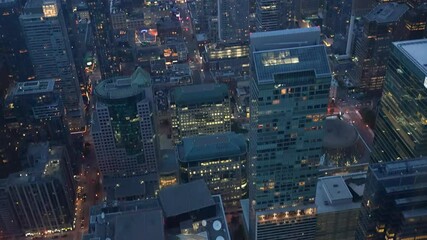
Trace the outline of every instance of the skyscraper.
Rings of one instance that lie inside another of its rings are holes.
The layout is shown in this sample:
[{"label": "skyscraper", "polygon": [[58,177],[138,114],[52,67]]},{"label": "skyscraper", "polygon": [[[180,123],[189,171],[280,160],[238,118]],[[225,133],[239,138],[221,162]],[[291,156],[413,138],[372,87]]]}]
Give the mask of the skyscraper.
[{"label": "skyscraper", "polygon": [[394,42],[391,47],[385,82],[375,129],[374,149],[371,161],[374,162],[401,160],[423,156],[427,156],[427,59],[425,53],[427,50],[427,39],[407,41]]},{"label": "skyscraper", "polygon": [[295,24],[295,11],[294,13],[295,5],[294,0],[256,0],[256,10],[255,14],[256,20],[255,24],[256,26],[256,31],[271,31],[284,29],[293,28]]},{"label": "skyscraper", "polygon": [[424,239],[427,235],[427,213],[426,209],[427,203],[427,158],[421,158],[404,161],[383,163],[371,164],[369,168],[359,217],[358,228],[356,232],[356,240],[398,239]]},{"label": "skyscraper", "polygon": [[4,137],[0,143],[0,177],[7,177],[8,174],[20,170],[21,167],[20,160],[25,153],[29,143],[37,141],[49,141],[66,146],[72,158],[74,150],[71,147],[71,142],[69,136],[69,132],[64,121],[64,111],[62,103],[55,89],[55,81],[51,79],[37,81],[25,82],[19,82],[10,87],[5,98],[5,102],[3,119],[4,123],[2,134]]},{"label": "skyscraper", "polygon": [[82,100],[78,81],[74,64],[70,45],[64,18],[60,3],[55,0],[29,0],[26,4],[23,13],[20,17],[21,25],[35,73],[37,79],[54,79],[59,83],[58,86],[61,97],[66,110],[66,117],[71,131],[81,131],[84,126],[82,107]]},{"label": "skyscraper", "polygon": [[130,77],[118,77],[104,80],[98,84],[94,91],[94,93],[97,98],[96,109],[93,115],[93,121],[91,131],[94,143],[96,155],[100,171],[103,175],[114,176],[121,176],[142,175],[150,173],[156,173],[157,169],[155,145],[155,138],[153,126],[153,98],[151,82],[151,78],[149,74],[138,67]]},{"label": "skyscraper", "polygon": [[360,91],[375,96],[379,96],[381,95],[385,74],[387,61],[389,53],[389,47],[390,43],[398,38],[394,31],[396,30],[403,15],[407,12],[409,8],[406,4],[390,3],[384,3],[377,6],[368,14],[364,18],[364,26],[363,33],[356,43],[355,54],[356,71],[354,77],[359,86]]},{"label": "skyscraper", "polygon": [[251,239],[314,239],[316,226],[316,211],[315,200],[317,177],[317,168],[322,154],[323,126],[327,109],[328,97],[331,80],[331,73],[328,63],[325,47],[319,44],[320,40],[320,28],[306,28],[259,33],[252,33],[251,38],[251,51],[253,78],[250,84],[251,100],[249,142],[249,214],[249,226]]},{"label": "skyscraper", "polygon": [[31,144],[28,149],[28,153],[26,161],[27,168],[20,172],[9,175],[7,182],[9,198],[12,204],[22,231],[28,236],[37,236],[55,232],[68,231],[72,230],[73,226],[74,213],[75,191],[71,169],[69,156],[64,146],[50,146],[48,142]]},{"label": "skyscraper", "polygon": [[244,42],[248,40],[249,32],[249,1],[231,0],[218,0],[218,36],[219,42],[224,43],[229,43]]},{"label": "skyscraper", "polygon": [[32,68],[26,47],[19,20],[19,16],[22,12],[22,2],[17,0],[0,1],[0,38],[1,54],[6,56],[7,63],[11,70],[14,80],[21,81],[25,81],[33,78]]},{"label": "skyscraper", "polygon": [[202,84],[200,85],[194,85],[175,88],[171,93],[172,125],[173,137],[176,143],[180,142],[182,138],[195,135],[204,134],[213,134],[231,131],[231,113],[230,98],[227,85],[223,84]]}]

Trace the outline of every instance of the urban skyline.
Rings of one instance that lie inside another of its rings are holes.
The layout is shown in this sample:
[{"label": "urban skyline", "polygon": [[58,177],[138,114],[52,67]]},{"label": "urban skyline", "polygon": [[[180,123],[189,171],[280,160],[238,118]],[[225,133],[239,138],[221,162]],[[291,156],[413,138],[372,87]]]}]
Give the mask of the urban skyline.
[{"label": "urban skyline", "polygon": [[335,239],[421,239],[426,237],[427,202],[425,164],[427,152],[427,118],[425,110],[427,102],[427,2],[423,0],[250,0],[146,0],[2,0],[0,4],[0,143],[0,239],[53,239],[88,240],[145,239],[149,240],[178,239],[222,240]]}]

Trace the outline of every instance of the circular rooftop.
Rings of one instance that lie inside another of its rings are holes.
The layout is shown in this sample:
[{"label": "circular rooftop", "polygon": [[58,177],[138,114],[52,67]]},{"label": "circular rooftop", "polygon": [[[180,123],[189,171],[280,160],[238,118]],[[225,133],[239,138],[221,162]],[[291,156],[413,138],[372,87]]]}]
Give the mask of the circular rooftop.
[{"label": "circular rooftop", "polygon": [[326,119],[324,127],[325,127],[325,136],[323,140],[323,146],[326,148],[330,148],[334,149],[339,148],[345,148],[353,146],[358,139],[358,135],[357,131],[355,127],[342,120],[336,119]]}]

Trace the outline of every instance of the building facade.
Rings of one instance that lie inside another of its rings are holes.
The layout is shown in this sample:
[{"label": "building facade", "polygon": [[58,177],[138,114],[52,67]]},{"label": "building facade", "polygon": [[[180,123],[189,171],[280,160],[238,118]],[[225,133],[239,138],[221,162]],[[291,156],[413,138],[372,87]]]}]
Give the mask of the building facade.
[{"label": "building facade", "polygon": [[249,1],[229,0],[218,0],[218,39],[220,43],[228,43],[247,42],[249,34]]},{"label": "building facade", "polygon": [[28,149],[27,163],[28,167],[23,171],[9,175],[7,181],[9,198],[12,203],[14,212],[15,212],[21,229],[27,237],[70,231],[73,229],[74,212],[75,190],[70,164],[70,160],[66,148],[62,146],[49,146],[48,142],[31,144]]},{"label": "building facade", "polygon": [[425,207],[427,204],[426,192],[427,192],[427,158],[418,158],[405,161],[371,164],[369,168],[358,223],[358,228],[356,232],[356,240],[363,239],[371,240],[378,239],[424,239],[427,235],[427,212]]},{"label": "building facade", "polygon": [[266,31],[271,31],[291,28],[295,27],[295,10],[294,12],[296,2],[293,0],[256,0],[255,15],[256,20],[255,23],[257,32]]},{"label": "building facade", "polygon": [[184,183],[202,179],[206,182],[212,194],[220,194],[223,200],[226,211],[235,211],[239,209],[239,200],[247,197],[247,178],[246,174],[247,158],[247,144],[243,136],[230,132],[217,134],[184,138],[181,144],[177,146],[177,151],[179,166],[180,178],[180,182]]},{"label": "building facade", "polygon": [[99,83],[95,89],[94,94],[97,98],[96,110],[93,115],[92,132],[96,155],[100,171],[103,175],[118,176],[141,175],[157,172],[154,129],[153,122],[153,98],[150,74],[138,67],[130,77],[122,77],[107,79]]},{"label": "building facade", "polygon": [[28,49],[31,61],[33,65],[36,79],[55,79],[58,83],[58,88],[67,113],[66,118],[69,124],[69,128],[73,132],[84,130],[83,109],[83,104],[78,80],[72,54],[62,9],[60,3],[55,0],[29,0],[26,4],[23,13],[20,17],[20,21]]},{"label": "building facade", "polygon": [[391,47],[390,58],[388,64],[383,94],[380,105],[376,123],[373,153],[371,157],[371,162],[383,162],[406,159],[423,156],[427,156],[427,67],[426,69],[427,59],[423,54],[427,49],[427,40],[417,40],[398,42],[394,42]]},{"label": "building facade", "polygon": [[355,80],[361,92],[376,96],[381,96],[385,76],[386,66],[389,54],[389,45],[399,36],[396,36],[395,31],[398,27],[403,15],[407,12],[409,8],[406,4],[390,3],[384,3],[377,6],[368,14],[364,18],[364,27],[362,35],[356,42],[355,51]]},{"label": "building facade", "polygon": [[72,158],[74,157],[70,139],[68,128],[64,120],[64,109],[59,95],[55,90],[55,81],[51,79],[35,81],[15,83],[9,90],[5,98],[4,112],[3,119],[5,124],[2,133],[4,139],[0,144],[0,156],[2,160],[0,164],[0,177],[6,177],[10,173],[15,172],[20,170],[22,166],[20,159],[25,155],[26,149],[29,143],[37,141],[50,141],[57,144],[62,144],[66,146]]},{"label": "building facade", "polygon": [[8,66],[11,68],[11,73],[15,81],[24,81],[32,79],[33,75],[31,63],[22,32],[19,20],[19,16],[22,12],[23,7],[21,1],[17,0],[0,1],[0,46],[2,46],[2,54],[5,54]]},{"label": "building facade", "polygon": [[179,143],[182,139],[182,138],[201,134],[213,134],[231,131],[231,113],[230,98],[227,85],[223,84],[202,84],[200,85],[194,85],[175,88],[171,93],[171,101],[170,105],[172,110],[172,126],[173,136],[175,143]]},{"label": "building facade", "polygon": [[[331,73],[328,63],[325,47],[318,44],[320,40],[320,30],[316,28],[306,28],[259,33],[252,33],[251,38],[251,52],[253,76],[250,87],[251,99],[249,141],[249,204],[249,226],[251,239],[314,239],[316,226],[316,211],[315,200],[318,166],[322,152],[323,128],[327,107],[331,77]],[[275,42],[279,44],[270,44]]]}]

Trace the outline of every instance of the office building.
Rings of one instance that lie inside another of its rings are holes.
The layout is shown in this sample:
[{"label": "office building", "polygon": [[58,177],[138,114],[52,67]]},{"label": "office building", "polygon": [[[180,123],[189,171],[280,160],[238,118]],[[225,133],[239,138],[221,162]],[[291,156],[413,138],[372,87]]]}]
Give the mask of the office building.
[{"label": "office building", "polygon": [[249,34],[249,1],[229,0],[218,0],[218,37],[219,43],[230,43],[247,42]]},{"label": "office building", "polygon": [[360,209],[366,178],[366,173],[359,173],[347,174],[340,176],[335,176],[319,178],[317,185],[316,197],[317,215],[317,227],[316,240],[329,240],[333,239],[348,240],[353,240],[357,227],[357,221]]},{"label": "office building", "polygon": [[74,156],[70,141],[68,128],[63,118],[64,114],[63,106],[58,94],[55,90],[55,81],[52,79],[27,82],[18,82],[10,87],[5,97],[5,104],[3,110],[4,116],[3,120],[5,125],[1,132],[5,139],[0,142],[1,149],[0,176],[5,178],[10,173],[21,170],[21,165],[20,160],[23,156],[29,143],[37,141],[49,141],[66,146],[71,158]]},{"label": "office building", "polygon": [[368,171],[366,184],[361,207],[355,239],[358,240],[365,239],[369,240],[378,239],[425,239],[427,236],[427,212],[426,208],[427,204],[427,158],[419,158],[403,161],[371,164]]},{"label": "office building", "polygon": [[253,78],[250,84],[251,100],[249,142],[249,216],[244,218],[249,219],[250,239],[314,239],[316,226],[316,212],[315,199],[318,167],[322,151],[322,142],[324,135],[324,119],[326,115],[331,77],[326,51],[324,45],[319,45],[320,37],[320,32],[319,28],[296,29],[259,33],[252,33],[251,38],[251,51]]},{"label": "office building", "polygon": [[426,100],[427,92],[427,67],[426,69],[427,59],[424,53],[427,49],[427,39],[398,42],[393,43],[390,50],[390,58],[388,64],[384,89],[380,105],[376,123],[373,154],[371,158],[371,162],[383,162],[408,159],[423,156],[427,156],[427,104]]},{"label": "office building", "polygon": [[175,88],[171,93],[170,105],[172,110],[172,127],[174,142],[179,143],[182,138],[202,134],[213,134],[231,131],[231,110],[228,86],[224,84],[202,84],[200,85],[195,85],[179,87]]},{"label": "office building", "polygon": [[91,208],[90,219],[89,233],[83,236],[82,240],[101,239],[113,239],[117,240],[126,239],[139,239],[143,240],[166,239],[194,239],[217,240],[231,240],[220,195],[211,196],[207,187],[203,181],[199,180],[194,182],[169,187],[161,190],[157,199],[149,199],[136,201],[97,205]]},{"label": "office building", "polygon": [[36,236],[71,231],[73,228],[75,195],[75,189],[70,164],[70,159],[66,148],[62,146],[50,146],[48,142],[44,142],[29,145],[26,163],[28,166],[25,170],[9,175],[7,182],[9,199],[12,203],[14,212],[15,212],[21,229],[26,236]]},{"label": "office building", "polygon": [[356,65],[354,78],[361,92],[366,93],[372,96],[381,96],[385,76],[386,66],[389,54],[389,46],[398,36],[396,36],[395,31],[398,27],[400,21],[402,21],[402,16],[407,12],[409,8],[406,4],[390,3],[384,3],[377,6],[368,14],[364,18],[364,22],[365,22],[362,36],[356,41],[355,54],[355,63]]},{"label": "office building", "polygon": [[236,211],[240,208],[239,203],[240,199],[245,198],[247,194],[247,179],[246,175],[247,157],[247,144],[245,138],[241,135],[236,134],[232,132],[218,134],[188,137],[183,139],[181,144],[177,146],[177,151],[180,175],[180,183],[190,182],[195,180],[202,179],[206,182],[212,194],[220,194],[224,203],[224,206],[227,212]]},{"label": "office building", "polygon": [[94,141],[95,151],[101,175],[120,176],[142,175],[152,173],[156,173],[157,169],[153,120],[153,95],[151,85],[151,76],[141,68],[137,68],[131,76],[127,77],[117,77],[104,80],[97,85],[93,93],[97,98],[96,108],[93,115],[93,120],[91,133]]},{"label": "office building", "polygon": [[19,20],[19,16],[22,12],[22,3],[18,0],[6,0],[0,2],[0,46],[2,46],[2,51],[1,55],[5,55],[6,61],[11,71],[14,81],[26,81],[34,78],[31,63],[25,43]]},{"label": "office building", "polygon": [[61,98],[66,110],[66,119],[69,124],[70,131],[75,132],[84,130],[84,124],[82,108],[82,101],[80,89],[72,54],[64,18],[60,3],[55,0],[28,0],[25,6],[23,13],[20,17],[20,21],[28,49],[31,61],[34,68],[36,79],[55,79],[58,83],[58,89],[61,94]]},{"label": "office building", "polygon": [[255,24],[257,32],[264,31],[271,31],[284,29],[295,28],[295,6],[296,2],[293,0],[256,0],[255,3]]},{"label": "office building", "polygon": [[205,52],[206,54],[204,60],[211,73],[215,76],[215,79],[223,80],[241,78],[249,73],[249,47],[245,44],[224,45],[214,44],[208,44],[205,48]]},{"label": "office building", "polygon": [[7,184],[7,179],[1,179],[0,182],[0,236],[5,239],[13,239],[16,237],[22,236],[22,232],[19,225],[17,218],[13,210],[13,206],[10,200],[8,195]]}]

